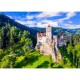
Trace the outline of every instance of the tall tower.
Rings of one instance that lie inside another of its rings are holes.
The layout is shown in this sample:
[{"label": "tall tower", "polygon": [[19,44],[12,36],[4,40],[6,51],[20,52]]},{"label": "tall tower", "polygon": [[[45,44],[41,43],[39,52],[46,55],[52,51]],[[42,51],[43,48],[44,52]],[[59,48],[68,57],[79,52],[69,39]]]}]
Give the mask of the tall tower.
[{"label": "tall tower", "polygon": [[52,39],[52,35],[51,26],[49,24],[46,28],[46,39],[51,41]]}]

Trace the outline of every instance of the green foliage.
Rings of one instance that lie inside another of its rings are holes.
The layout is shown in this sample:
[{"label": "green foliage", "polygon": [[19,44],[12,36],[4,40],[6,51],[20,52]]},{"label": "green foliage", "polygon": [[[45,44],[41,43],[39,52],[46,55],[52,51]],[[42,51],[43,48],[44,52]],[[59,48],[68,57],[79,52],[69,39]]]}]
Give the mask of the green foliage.
[{"label": "green foliage", "polygon": [[0,68],[70,68],[79,67],[80,59],[80,36],[78,35],[74,35],[76,36],[71,37],[70,41],[68,40],[67,39],[68,43],[68,46],[64,46],[59,48],[59,52],[61,53],[63,57],[62,56],[62,60],[60,64],[58,63],[54,63],[54,62],[51,57],[52,56],[41,55],[39,51],[37,51],[32,47],[34,39],[33,41],[33,37],[35,36],[31,36],[29,32],[24,30],[21,30],[15,26],[11,26],[10,24],[6,24],[6,25],[0,28]]},{"label": "green foliage", "polygon": [[[28,31],[23,31],[18,28],[14,26],[9,25],[11,24],[6,24],[6,25],[0,28],[0,67],[3,68],[8,68],[17,67],[21,67],[19,66],[21,61],[22,61],[22,56],[21,56],[19,55],[24,55],[24,52],[26,53],[29,49],[30,51],[30,45],[32,45],[32,41],[29,37],[29,35]],[[15,61],[10,59],[14,59],[13,58],[15,57]],[[23,56],[23,58],[24,57],[26,56]]]},{"label": "green foliage", "polygon": [[10,56],[4,56],[2,59],[1,63],[0,61],[0,67],[3,68],[13,68],[14,66],[14,60],[16,59],[12,58],[8,57]]},{"label": "green foliage", "polygon": [[60,47],[59,49],[62,54],[63,58],[62,64],[64,68],[65,66],[66,68],[69,67],[80,67],[79,63],[80,65],[79,59],[80,61],[80,34],[79,34],[72,36],[66,39],[69,39],[67,40],[68,44],[67,46]]},{"label": "green foliage", "polygon": [[72,53],[72,48],[73,48],[71,44],[69,46],[68,44],[67,51],[69,54]]}]

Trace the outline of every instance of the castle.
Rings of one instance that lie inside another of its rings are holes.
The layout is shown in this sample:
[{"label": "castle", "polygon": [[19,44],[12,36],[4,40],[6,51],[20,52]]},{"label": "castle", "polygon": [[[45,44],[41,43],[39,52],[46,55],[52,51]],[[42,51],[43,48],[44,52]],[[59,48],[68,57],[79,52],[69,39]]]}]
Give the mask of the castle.
[{"label": "castle", "polygon": [[41,51],[39,52],[44,55],[51,55],[53,60],[55,61],[53,62],[59,62],[60,61],[62,57],[60,51],[59,53],[58,47],[61,46],[66,45],[66,44],[63,33],[62,32],[59,36],[55,35],[52,35],[52,29],[50,28],[52,28],[49,24],[46,28],[46,32],[43,33],[39,32],[37,34],[37,41],[36,48]]}]

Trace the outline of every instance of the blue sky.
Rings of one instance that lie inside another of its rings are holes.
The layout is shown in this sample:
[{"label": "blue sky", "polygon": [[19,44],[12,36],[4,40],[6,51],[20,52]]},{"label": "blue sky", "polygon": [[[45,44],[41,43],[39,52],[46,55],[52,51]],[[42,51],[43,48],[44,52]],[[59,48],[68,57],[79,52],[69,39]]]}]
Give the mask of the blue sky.
[{"label": "blue sky", "polygon": [[80,28],[80,12],[3,12],[3,13],[16,21],[20,23],[29,27],[46,27],[48,24],[52,26],[53,27],[70,28],[68,29]]}]

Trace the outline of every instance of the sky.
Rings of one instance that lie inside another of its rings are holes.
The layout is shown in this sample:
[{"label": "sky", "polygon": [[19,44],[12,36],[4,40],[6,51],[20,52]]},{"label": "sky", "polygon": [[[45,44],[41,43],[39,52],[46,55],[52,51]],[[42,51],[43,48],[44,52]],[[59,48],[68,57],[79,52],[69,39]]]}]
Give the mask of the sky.
[{"label": "sky", "polygon": [[55,27],[67,28],[71,29],[80,28],[80,12],[3,12],[3,13],[12,19],[13,19],[18,22],[29,27],[41,27],[42,28],[47,26],[48,25],[52,25],[50,26]]}]

